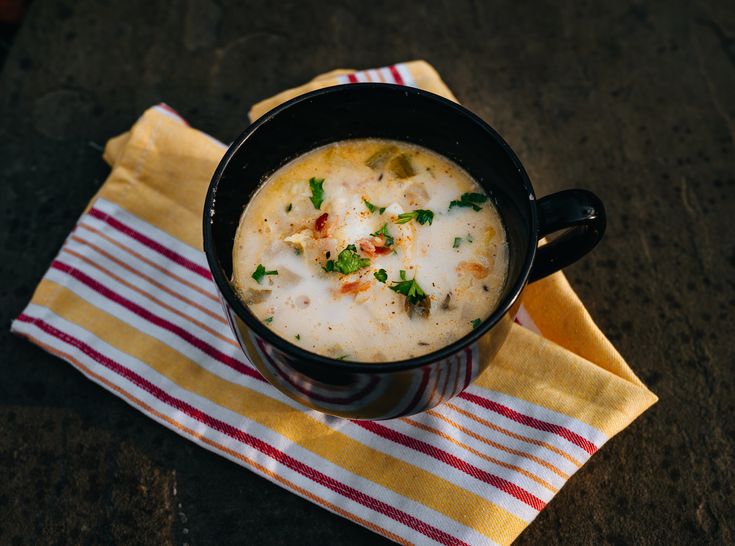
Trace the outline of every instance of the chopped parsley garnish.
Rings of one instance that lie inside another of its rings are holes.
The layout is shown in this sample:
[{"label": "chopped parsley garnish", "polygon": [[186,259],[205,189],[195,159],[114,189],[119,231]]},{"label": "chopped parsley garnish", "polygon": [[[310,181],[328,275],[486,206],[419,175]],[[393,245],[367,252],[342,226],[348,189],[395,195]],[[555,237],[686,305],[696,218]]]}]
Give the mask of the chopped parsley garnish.
[{"label": "chopped parsley garnish", "polygon": [[293,207],[292,208],[292,203],[289,203],[285,209],[287,213],[290,213]]},{"label": "chopped parsley garnish", "polygon": [[485,194],[477,193],[465,193],[461,195],[460,200],[454,200],[450,202],[449,209],[450,210],[454,207],[470,207],[477,211],[483,209],[477,204],[486,202],[488,198]]},{"label": "chopped parsley garnish", "polygon": [[471,322],[473,329],[475,329],[479,327],[482,322],[482,320],[478,318],[471,321]]},{"label": "chopped parsley garnish", "polygon": [[300,340],[301,339],[300,334],[297,334],[295,337],[296,340]]},{"label": "chopped parsley garnish", "polygon": [[340,252],[336,260],[328,260],[323,268],[327,272],[332,272],[336,271],[346,275],[354,272],[370,265],[370,260],[366,258],[361,258],[357,252],[354,244],[352,244],[347,246],[344,250]]},{"label": "chopped parsley garnish", "polygon": [[467,242],[472,243],[473,241],[472,235],[469,232],[466,237]]},{"label": "chopped parsley garnish", "polygon": [[388,233],[387,226],[386,222],[380,229],[375,232],[370,234],[371,236],[378,237],[383,236],[385,239],[385,246],[392,246],[394,243],[394,238]]},{"label": "chopped parsley garnish", "polygon": [[311,195],[310,199],[316,209],[320,209],[320,207],[324,200],[325,193],[323,187],[324,179],[319,179],[312,177],[309,181],[310,190],[312,195]]},{"label": "chopped parsley garnish", "polygon": [[392,290],[407,297],[408,304],[416,305],[427,297],[425,293],[418,284],[415,279],[408,280],[405,271],[401,269],[400,274],[401,281],[392,281],[393,285],[389,287]]},{"label": "chopped parsley garnish", "polygon": [[278,275],[278,270],[267,271],[263,265],[259,264],[256,269],[251,276],[259,284],[261,284],[264,276],[269,275]]},{"label": "chopped parsley garnish", "polygon": [[273,319],[273,316],[270,316],[263,320],[264,323],[268,324],[272,323]]},{"label": "chopped parsley garnish", "polygon": [[460,237],[455,237],[454,240],[452,247],[455,248],[459,248],[461,244],[463,239]]},{"label": "chopped parsley garnish", "polygon": [[379,282],[384,283],[387,281],[387,274],[386,270],[382,268],[375,272],[374,271],[374,276]]},{"label": "chopped parsley garnish", "polygon": [[427,223],[431,225],[433,221],[434,214],[431,210],[417,209],[412,212],[400,214],[395,222],[397,224],[403,224],[408,222],[415,218],[418,223],[423,225]]},{"label": "chopped parsley garnish", "polygon": [[367,200],[363,198],[363,201],[367,209],[372,213],[374,213],[377,209],[379,213],[380,214],[384,214],[383,213],[386,209],[386,207],[379,207],[371,203]]},{"label": "chopped parsley garnish", "polygon": [[347,354],[343,354],[345,355],[342,355],[336,358],[338,360],[344,360],[346,359],[348,355]]}]

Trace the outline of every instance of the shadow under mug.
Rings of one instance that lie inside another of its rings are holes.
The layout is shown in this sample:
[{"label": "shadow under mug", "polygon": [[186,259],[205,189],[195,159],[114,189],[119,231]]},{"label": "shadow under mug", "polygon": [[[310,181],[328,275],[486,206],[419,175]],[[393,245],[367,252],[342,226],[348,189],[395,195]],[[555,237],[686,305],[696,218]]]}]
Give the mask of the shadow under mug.
[{"label": "shadow under mug", "polygon": [[[261,117],[231,144],[214,174],[206,198],[204,213],[204,249],[228,319],[244,353],[270,383],[293,399],[317,411],[353,419],[385,419],[413,414],[430,408],[460,393],[488,366],[506,338],[521,301],[521,295],[526,284],[546,276],[574,262],[592,249],[602,237],[606,225],[604,207],[596,195],[584,190],[566,190],[537,200],[531,182],[513,151],[489,125],[462,106],[423,90],[386,84],[353,84],[325,88],[294,98]],[[380,363],[364,363],[343,361],[311,353],[277,335],[252,314],[231,285],[233,240],[244,208],[264,179],[285,163],[310,150],[334,141],[367,137],[405,141],[431,149],[459,164],[480,184],[496,205],[506,229],[509,246],[509,272],[498,306],[490,316],[464,337],[434,352],[408,360]],[[564,233],[537,249],[539,238],[565,229]]]}]

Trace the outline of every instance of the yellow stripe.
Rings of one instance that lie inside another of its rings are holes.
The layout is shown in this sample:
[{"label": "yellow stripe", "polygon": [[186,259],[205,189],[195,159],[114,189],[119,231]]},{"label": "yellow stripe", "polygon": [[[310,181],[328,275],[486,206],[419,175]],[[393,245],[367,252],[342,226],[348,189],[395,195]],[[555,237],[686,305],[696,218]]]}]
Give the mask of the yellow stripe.
[{"label": "yellow stripe", "polygon": [[283,486],[291,489],[312,501],[338,514],[389,538],[397,543],[407,545],[411,543],[376,524],[344,510],[286,479],[244,455],[208,438],[153,408],[124,389],[92,371],[86,366],[69,354],[48,345],[31,335],[23,334],[30,340],[48,352],[68,361],[85,375],[98,382],[117,393],[131,404],[167,423],[178,430],[240,461],[266,475]]},{"label": "yellow stripe", "polygon": [[338,466],[406,497],[413,499],[470,527],[498,543],[508,544],[528,525],[522,519],[479,496],[429,472],[372,449],[280,402],[257,392],[221,379],[166,345],[91,305],[67,289],[51,281],[44,280],[39,286],[33,302],[50,308],[58,314],[92,333],[119,350],[145,362],[161,374],[182,387],[234,412],[241,414],[276,432]]}]

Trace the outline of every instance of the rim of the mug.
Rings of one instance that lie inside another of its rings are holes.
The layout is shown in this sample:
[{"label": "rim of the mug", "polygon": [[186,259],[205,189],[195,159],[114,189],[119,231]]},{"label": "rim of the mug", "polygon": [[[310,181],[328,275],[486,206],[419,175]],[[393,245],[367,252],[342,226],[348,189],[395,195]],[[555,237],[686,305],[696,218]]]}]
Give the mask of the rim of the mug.
[{"label": "rim of the mug", "polygon": [[[331,86],[300,95],[285,102],[264,114],[244,130],[231,144],[218,165],[213,175],[206,195],[203,213],[203,244],[209,267],[219,291],[226,303],[250,329],[289,356],[343,372],[368,373],[387,373],[423,367],[454,355],[476,342],[499,322],[508,313],[519,298],[528,280],[537,249],[538,218],[535,193],[529,178],[519,159],[502,137],[487,123],[474,113],[459,104],[422,89],[392,84],[378,83],[357,83]],[[340,360],[308,351],[280,336],[263,324],[240,299],[219,265],[213,231],[213,219],[216,209],[216,193],[223,174],[233,157],[255,132],[285,111],[297,104],[319,97],[347,93],[367,88],[373,88],[384,91],[389,89],[403,94],[418,96],[438,103],[469,119],[479,126],[502,148],[517,170],[520,179],[528,195],[528,199],[531,224],[526,259],[508,294],[482,323],[460,339],[430,353],[407,359],[385,362],[367,362]]]}]

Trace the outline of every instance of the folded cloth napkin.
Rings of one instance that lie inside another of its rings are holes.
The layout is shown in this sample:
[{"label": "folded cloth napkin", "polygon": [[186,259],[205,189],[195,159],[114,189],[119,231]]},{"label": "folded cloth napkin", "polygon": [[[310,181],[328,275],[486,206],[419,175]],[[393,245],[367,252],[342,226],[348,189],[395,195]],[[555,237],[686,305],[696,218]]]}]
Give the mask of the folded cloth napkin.
[{"label": "folded cloth napkin", "polygon": [[[226,146],[191,127],[168,106],[159,105],[147,110],[130,131],[107,142],[104,156],[113,170],[71,233],[12,330],[72,364],[85,375],[172,430],[303,497],[399,543],[510,544],[575,472],[610,438],[657,401],[596,326],[561,272],[528,287],[517,322],[493,365],[464,393],[435,409],[411,417],[380,422],[356,422],[323,415],[300,406],[266,383],[244,356],[228,328],[201,247],[201,217],[206,187]],[[289,98],[315,88],[347,82],[378,81],[422,87],[456,101],[432,67],[421,61],[361,72],[337,71],[255,105],[250,114],[254,118]]]}]

